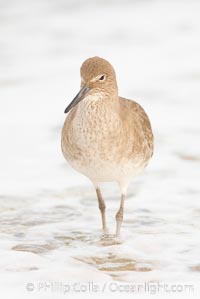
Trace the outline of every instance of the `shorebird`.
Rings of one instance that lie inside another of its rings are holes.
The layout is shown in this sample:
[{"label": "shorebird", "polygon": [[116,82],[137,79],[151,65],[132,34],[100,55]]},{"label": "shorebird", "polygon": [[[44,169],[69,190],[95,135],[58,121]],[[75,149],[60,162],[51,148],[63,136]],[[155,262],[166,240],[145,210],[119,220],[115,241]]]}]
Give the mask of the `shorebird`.
[{"label": "shorebird", "polygon": [[103,58],[95,57],[85,60],[80,69],[81,79],[81,88],[79,92],[65,110],[68,114],[63,127],[61,144],[63,155],[72,167],[89,178],[95,187],[98,200],[99,208],[101,212],[103,235],[107,234],[106,218],[105,211],[106,207],[100,189],[100,183],[114,181],[119,184],[121,193],[121,200],[119,209],[116,215],[116,238],[120,239],[120,228],[123,220],[124,204],[128,185],[132,178],[142,172],[147,165],[153,153],[153,135],[149,119],[143,108],[136,102],[119,96],[115,72],[111,64]]}]

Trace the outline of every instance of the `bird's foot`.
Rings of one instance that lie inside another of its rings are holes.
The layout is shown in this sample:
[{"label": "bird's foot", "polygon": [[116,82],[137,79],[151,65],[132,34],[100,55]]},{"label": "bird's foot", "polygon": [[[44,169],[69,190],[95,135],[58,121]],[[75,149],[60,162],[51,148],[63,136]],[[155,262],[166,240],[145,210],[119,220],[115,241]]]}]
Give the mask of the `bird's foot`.
[{"label": "bird's foot", "polygon": [[114,245],[121,244],[121,243],[120,239],[116,238],[116,236],[114,235],[108,234],[104,234],[101,238],[100,242],[98,243],[105,246],[109,246]]},{"label": "bird's foot", "polygon": [[109,232],[107,227],[106,227],[104,228],[103,229],[102,234],[102,238],[104,238],[105,236],[105,239],[108,235],[109,237]]},{"label": "bird's foot", "polygon": [[122,244],[122,239],[121,241],[120,237],[115,235],[114,238],[113,238],[116,244]]}]

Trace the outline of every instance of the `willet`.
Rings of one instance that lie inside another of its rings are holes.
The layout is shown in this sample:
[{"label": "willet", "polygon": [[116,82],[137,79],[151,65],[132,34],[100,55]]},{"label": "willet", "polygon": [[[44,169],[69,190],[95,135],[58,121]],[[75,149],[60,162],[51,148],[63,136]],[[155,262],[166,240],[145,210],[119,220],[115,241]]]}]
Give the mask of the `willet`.
[{"label": "willet", "polygon": [[153,136],[149,118],[141,106],[136,102],[118,96],[118,90],[115,72],[113,68],[109,62],[99,57],[94,57],[86,60],[81,67],[81,89],[72,102],[66,108],[65,113],[69,113],[65,121],[62,131],[62,142],[61,140],[63,155],[72,167],[89,178],[95,187],[102,218],[103,235],[107,235],[107,231],[105,211],[106,207],[100,189],[100,183],[103,182],[115,181],[119,184],[121,193],[121,200],[120,207],[116,215],[116,238],[120,239],[120,229],[123,219],[124,203],[128,185],[132,178],[141,172],[147,165],[153,153]]}]

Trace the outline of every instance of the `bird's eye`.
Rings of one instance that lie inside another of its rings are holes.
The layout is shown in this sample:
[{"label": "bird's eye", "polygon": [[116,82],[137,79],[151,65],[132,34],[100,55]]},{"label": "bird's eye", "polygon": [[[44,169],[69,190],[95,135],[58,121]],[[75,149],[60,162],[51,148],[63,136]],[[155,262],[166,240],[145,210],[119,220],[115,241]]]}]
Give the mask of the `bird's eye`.
[{"label": "bird's eye", "polygon": [[105,80],[105,75],[103,75],[98,79],[101,81]]}]

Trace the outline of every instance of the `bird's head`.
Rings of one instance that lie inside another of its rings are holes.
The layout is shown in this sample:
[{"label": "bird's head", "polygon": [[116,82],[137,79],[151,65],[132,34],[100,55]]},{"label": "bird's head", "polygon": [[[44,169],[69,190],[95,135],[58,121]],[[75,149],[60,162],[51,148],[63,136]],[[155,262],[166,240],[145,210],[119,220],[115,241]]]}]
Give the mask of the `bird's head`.
[{"label": "bird's head", "polygon": [[109,98],[111,99],[116,96],[118,92],[115,72],[112,66],[109,62],[102,58],[97,57],[93,57],[86,60],[82,65],[80,70],[81,78],[81,88],[79,92],[65,110],[65,113],[69,112],[69,111],[88,95],[94,96],[94,99],[99,99],[103,97]]}]

